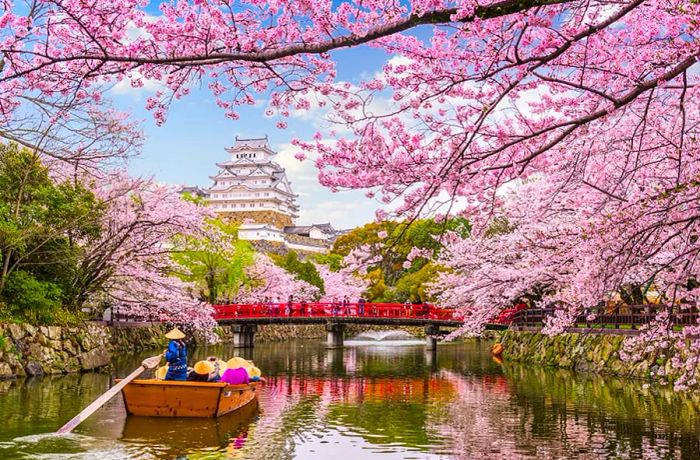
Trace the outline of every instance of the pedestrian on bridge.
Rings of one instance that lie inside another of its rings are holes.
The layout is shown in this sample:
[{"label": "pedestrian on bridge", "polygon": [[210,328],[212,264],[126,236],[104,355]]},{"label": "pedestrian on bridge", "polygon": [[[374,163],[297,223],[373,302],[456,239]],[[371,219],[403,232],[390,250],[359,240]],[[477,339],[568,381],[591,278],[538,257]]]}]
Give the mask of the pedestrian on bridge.
[{"label": "pedestrian on bridge", "polygon": [[272,307],[273,308],[272,313],[274,316],[278,316],[280,314],[281,308],[281,303],[279,297],[275,297]]},{"label": "pedestrian on bridge", "polygon": [[286,303],[285,314],[287,316],[291,316],[293,305],[293,300],[294,302],[293,295],[289,295],[287,305]]},{"label": "pedestrian on bridge", "polygon": [[338,316],[339,312],[339,302],[337,297],[333,297],[332,303],[331,306],[331,315],[334,316]]},{"label": "pedestrian on bridge", "polygon": [[361,296],[358,300],[357,305],[357,314],[360,316],[364,316],[366,303],[365,299]]}]

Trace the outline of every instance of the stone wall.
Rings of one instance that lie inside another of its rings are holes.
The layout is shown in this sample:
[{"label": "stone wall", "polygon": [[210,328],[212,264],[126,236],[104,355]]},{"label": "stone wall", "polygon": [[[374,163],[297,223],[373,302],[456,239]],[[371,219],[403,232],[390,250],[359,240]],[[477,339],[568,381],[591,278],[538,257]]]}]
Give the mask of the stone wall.
[{"label": "stone wall", "polygon": [[168,340],[165,336],[169,329],[162,325],[155,325],[146,327],[114,327],[108,328],[110,335],[110,344],[113,352],[118,353],[126,353],[163,348],[167,348]]},{"label": "stone wall", "polygon": [[92,324],[88,324],[83,327],[37,326],[13,324],[0,324],[0,379],[47,374],[56,374],[92,370],[108,365],[111,358],[109,331],[104,327]]},{"label": "stone wall", "polygon": [[636,378],[649,379],[661,368],[665,369],[662,373],[672,382],[674,374],[670,361],[663,356],[652,353],[637,361],[625,361],[620,358],[619,353],[626,337],[621,335],[603,334],[568,333],[550,337],[537,332],[527,332],[507,331],[500,340],[504,347],[503,359],[532,363],[539,365],[565,368],[582,371]]},{"label": "stone wall", "polygon": [[87,323],[82,327],[36,326],[24,324],[0,324],[0,379],[51,374],[60,374],[94,370],[107,366],[115,353],[129,353],[165,347],[167,343],[165,326],[159,325],[143,327],[122,327],[114,328],[95,323]]},{"label": "stone wall", "polygon": [[279,211],[269,210],[263,211],[223,211],[218,214],[232,222],[243,223],[248,220],[261,224],[270,224],[276,227],[281,228],[293,225],[292,217]]}]

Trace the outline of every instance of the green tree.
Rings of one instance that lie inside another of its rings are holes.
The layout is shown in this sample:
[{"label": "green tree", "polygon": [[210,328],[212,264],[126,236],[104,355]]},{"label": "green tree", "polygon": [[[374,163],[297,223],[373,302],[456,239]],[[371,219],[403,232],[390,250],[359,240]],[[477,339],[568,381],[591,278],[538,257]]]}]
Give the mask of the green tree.
[{"label": "green tree", "polygon": [[200,298],[209,302],[214,303],[221,299],[229,299],[235,297],[242,286],[246,285],[250,282],[245,269],[254,262],[254,251],[250,243],[238,239],[238,229],[236,225],[225,222],[220,219],[213,219],[208,223],[211,227],[207,235],[200,238],[187,237],[175,242],[181,247],[180,251],[175,251],[173,257],[176,263],[185,269],[176,275],[185,281],[193,282],[198,286]]},{"label": "green tree", "polygon": [[[75,310],[80,306],[70,295],[76,261],[80,256],[81,250],[80,242],[99,234],[103,207],[94,194],[77,181],[56,182],[51,178],[47,167],[42,164],[37,153],[10,143],[0,145],[0,295],[14,317],[46,321],[50,310],[66,306]],[[32,309],[43,312],[38,316],[32,313]]]},{"label": "green tree", "polygon": [[15,270],[8,277],[3,293],[8,300],[7,306],[10,317],[14,319],[20,318],[33,323],[50,323],[54,321],[56,313],[62,308],[62,290],[58,284],[50,281],[40,281],[31,273],[21,270]]},{"label": "green tree", "polygon": [[343,258],[340,254],[332,253],[319,253],[308,256],[310,257],[308,258],[318,264],[327,265],[331,271],[336,272],[342,268],[343,264]]},{"label": "green tree", "polygon": [[430,282],[434,280],[440,269],[437,265],[431,262],[422,265],[420,269],[408,272],[398,280],[393,290],[393,300],[398,301],[410,300],[412,302],[428,302],[432,300],[426,291],[426,287]]},{"label": "green tree", "polygon": [[[440,238],[446,232],[455,232],[461,237],[467,237],[472,229],[467,219],[457,217],[440,222],[430,219],[421,219],[410,222],[401,222],[387,221],[370,223],[338,237],[330,254],[345,257],[354,249],[361,246],[368,246],[373,254],[379,256],[380,262],[372,267],[368,267],[367,278],[370,282],[368,297],[371,301],[402,302],[408,299],[416,301],[426,301],[425,285],[432,281],[439,269],[430,261],[438,255],[443,246]],[[414,247],[428,252],[429,257],[418,257],[407,264],[408,257]],[[379,236],[386,231],[386,237]]]}]

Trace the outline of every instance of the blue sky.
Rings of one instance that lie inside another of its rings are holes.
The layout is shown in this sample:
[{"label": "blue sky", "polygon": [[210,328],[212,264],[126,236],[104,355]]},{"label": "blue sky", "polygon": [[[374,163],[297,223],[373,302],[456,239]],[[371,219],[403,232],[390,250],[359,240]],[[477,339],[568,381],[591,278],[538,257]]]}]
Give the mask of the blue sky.
[{"label": "blue sky", "polygon": [[[190,95],[174,103],[168,115],[168,120],[162,128],[156,126],[149,112],[144,109],[145,99],[155,91],[155,85],[149,85],[135,90],[122,81],[109,92],[118,108],[130,111],[137,120],[143,120],[143,129],[146,135],[146,142],[140,157],[130,161],[129,170],[132,175],[154,176],[158,181],[166,183],[206,186],[210,185],[209,177],[218,172],[215,163],[228,159],[224,148],[232,145],[236,136],[257,137],[268,135],[271,146],[278,153],[277,162],[285,167],[295,193],[299,194],[300,216],[298,224],[330,222],[337,228],[351,228],[373,220],[378,203],[365,197],[363,191],[348,191],[333,193],[318,184],[316,170],[309,160],[302,163],[292,157],[296,150],[289,144],[293,137],[310,138],[317,129],[315,120],[308,117],[290,119],[287,130],[280,130],[275,127],[276,120],[264,116],[265,104],[240,109],[240,120],[234,121],[225,118],[222,110],[216,106],[214,98],[206,88],[193,90]],[[379,50],[363,47],[357,49],[336,51],[333,55],[337,63],[338,80],[357,82],[362,75],[371,75],[378,71],[390,56]]]}]

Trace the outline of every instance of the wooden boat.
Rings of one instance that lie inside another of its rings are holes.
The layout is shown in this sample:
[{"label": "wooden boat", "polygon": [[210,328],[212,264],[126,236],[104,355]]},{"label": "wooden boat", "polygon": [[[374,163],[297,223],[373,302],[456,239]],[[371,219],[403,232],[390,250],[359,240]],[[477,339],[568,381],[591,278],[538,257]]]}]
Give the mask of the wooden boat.
[{"label": "wooden boat", "polygon": [[128,414],[138,416],[173,417],[218,417],[236,411],[257,400],[256,383],[237,385],[231,385],[219,382],[215,383],[178,381],[153,380],[134,380],[121,389],[126,409]]}]

